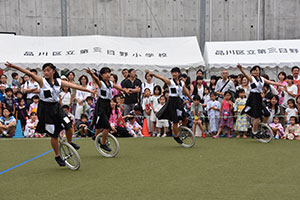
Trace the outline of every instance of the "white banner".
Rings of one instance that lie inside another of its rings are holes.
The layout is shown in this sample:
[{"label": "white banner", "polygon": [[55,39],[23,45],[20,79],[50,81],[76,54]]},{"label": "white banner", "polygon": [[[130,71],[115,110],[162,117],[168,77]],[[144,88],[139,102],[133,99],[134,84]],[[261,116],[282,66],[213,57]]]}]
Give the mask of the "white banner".
[{"label": "white banner", "polygon": [[300,64],[300,40],[261,40],[257,41],[243,41],[221,42],[206,42],[205,47],[205,51],[204,56],[207,68],[223,68],[236,67],[237,63],[239,63],[246,67],[250,67],[256,65],[263,67],[269,67],[273,68],[278,66],[279,68],[286,67],[292,67],[296,65],[299,66]]},{"label": "white banner", "polygon": [[61,69],[82,69],[86,67],[91,67],[91,68],[107,66],[116,70],[124,68],[135,68],[157,70],[161,71],[175,67],[186,68],[204,66],[204,62],[199,47],[198,42],[196,37],[160,38],[133,38],[102,36],[81,36],[59,37],[35,37],[7,35],[0,35],[0,63],[2,68],[4,68],[3,63],[8,61],[31,68],[38,68],[47,62],[51,62]]}]

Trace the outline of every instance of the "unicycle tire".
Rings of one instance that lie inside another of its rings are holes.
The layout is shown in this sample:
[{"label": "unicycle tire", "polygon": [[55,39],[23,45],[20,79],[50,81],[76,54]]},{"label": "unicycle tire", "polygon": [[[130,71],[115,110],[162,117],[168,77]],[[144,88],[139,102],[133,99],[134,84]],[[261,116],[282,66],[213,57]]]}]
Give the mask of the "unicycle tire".
[{"label": "unicycle tire", "polygon": [[100,154],[104,156],[105,157],[114,157],[118,154],[120,146],[119,148],[119,145],[118,140],[111,134],[109,132],[107,139],[106,144],[111,150],[110,152],[103,149],[100,146],[102,139],[102,137],[103,133],[101,133],[96,136],[95,141],[96,148]]},{"label": "unicycle tire", "polygon": [[272,129],[267,125],[264,123],[259,123],[258,128],[258,133],[256,134],[259,134],[257,138],[256,136],[255,138],[262,143],[269,143],[273,138],[274,137]]},{"label": "unicycle tire", "polygon": [[183,143],[180,145],[186,148],[190,148],[194,146],[196,138],[195,137],[195,136],[192,131],[188,127],[184,126],[180,126],[179,129],[179,137]]},{"label": "unicycle tire", "polygon": [[81,162],[80,157],[78,153],[74,148],[73,146],[66,142],[62,142],[59,147],[59,151],[61,159],[65,161],[67,167],[71,169],[72,170],[78,170],[80,167]]}]

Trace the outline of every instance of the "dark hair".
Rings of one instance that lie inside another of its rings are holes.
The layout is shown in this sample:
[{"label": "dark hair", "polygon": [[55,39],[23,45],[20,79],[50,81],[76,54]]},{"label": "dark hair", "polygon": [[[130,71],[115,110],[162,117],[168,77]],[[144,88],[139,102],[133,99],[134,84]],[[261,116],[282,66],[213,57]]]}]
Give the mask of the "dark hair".
[{"label": "dark hair", "polygon": [[203,76],[197,76],[196,81],[201,80],[203,80]]},{"label": "dark hair", "polygon": [[153,88],[153,92],[155,95],[155,90],[159,90],[159,95],[161,95],[162,91],[161,87],[158,85],[157,85]]},{"label": "dark hair", "polygon": [[300,96],[299,94],[296,98],[296,103],[300,97]]},{"label": "dark hair", "polygon": [[260,77],[261,70],[260,66],[256,65],[254,66],[250,69],[250,73],[255,70],[259,69],[260,73],[259,74]]},{"label": "dark hair", "polygon": [[[37,74],[38,73],[36,69],[30,69],[30,72],[33,72]],[[43,66],[43,71],[44,69],[44,67],[45,63]],[[48,64],[47,62],[46,64]],[[47,66],[46,65],[46,67],[47,67]]]},{"label": "dark hair", "polygon": [[115,74],[111,73],[111,76],[113,76],[115,80],[116,84],[118,81],[118,76]]},{"label": "dark hair", "polygon": [[5,91],[5,93],[9,92],[13,92],[12,88],[6,88]]},{"label": "dark hair", "polygon": [[212,96],[216,96],[218,95],[214,92],[212,92],[211,91],[210,96],[214,95]]},{"label": "dark hair", "polygon": [[99,75],[102,75],[106,73],[111,73],[111,69],[107,67],[102,67],[104,68],[101,68],[99,73],[101,74]]},{"label": "dark hair", "polygon": [[92,96],[88,96],[86,99],[86,101],[91,100],[93,101],[93,97]]},{"label": "dark hair", "polygon": [[282,72],[279,72],[278,76],[277,76],[279,80],[279,75],[283,75],[284,76],[284,80],[285,80],[287,76],[285,72],[281,71]]},{"label": "dark hair", "polygon": [[145,88],[143,92],[146,92],[144,91],[149,90],[149,93],[150,91],[151,93],[150,88]]},{"label": "dark hair", "polygon": [[299,67],[297,66],[293,66],[291,70],[292,73],[294,70],[294,69],[298,69],[299,71]]},{"label": "dark hair", "polygon": [[230,96],[232,96],[231,93],[228,91],[227,90],[224,94],[225,97],[227,94],[230,94]]},{"label": "dark hair", "polygon": [[129,70],[126,68],[125,67],[122,71],[122,72],[127,71]]},{"label": "dark hair", "polygon": [[148,73],[146,73],[144,77],[146,80],[147,75],[149,74],[152,79],[153,75]]},{"label": "dark hair", "polygon": [[131,68],[131,69],[128,70],[128,73],[130,73],[136,69]]},{"label": "dark hair", "polygon": [[38,114],[35,112],[31,112],[30,117],[36,115]]},{"label": "dark hair", "polygon": [[137,104],[135,105],[133,110],[135,111],[139,111],[142,112],[142,107],[139,105]]},{"label": "dark hair", "polygon": [[20,98],[16,101],[20,104],[20,103],[22,100],[26,101],[22,98]]},{"label": "dark hair", "polygon": [[34,99],[40,99],[38,95],[35,95],[31,98]]},{"label": "dark hair", "polygon": [[18,76],[18,73],[14,72],[15,73],[11,73],[13,74],[11,75],[13,79],[17,76]]},{"label": "dark hair", "polygon": [[199,69],[198,69],[196,73],[196,74],[200,72],[203,74],[203,70]]},{"label": "dark hair", "polygon": [[176,72],[181,73],[180,69],[177,67],[175,67],[171,69],[171,73],[172,73]]},{"label": "dark hair", "polygon": [[16,95],[21,94],[23,97],[23,93],[21,91],[17,91],[16,94]]},{"label": "dark hair", "polygon": [[[275,115],[277,113],[280,108],[279,107],[279,96],[275,95],[273,95],[270,99],[270,100],[275,97],[275,98],[277,101],[277,103],[275,105]],[[271,110],[272,108],[271,100],[268,104],[268,106]]]},{"label": "dark hair", "polygon": [[286,78],[286,79],[293,80],[293,76],[292,75],[288,75]]},{"label": "dark hair", "polygon": [[89,117],[85,114],[81,114],[80,119],[86,118],[87,120],[88,118]]},{"label": "dark hair", "polygon": [[193,98],[194,101],[200,101],[201,99],[199,95],[194,95]]},{"label": "dark hair", "polygon": [[[51,63],[46,63],[42,66],[42,70],[43,70],[47,67],[49,67],[54,70],[54,73],[53,78],[55,79],[60,77],[57,71],[55,66]],[[38,72],[34,69],[31,69],[36,71],[36,73]]]},{"label": "dark hair", "polygon": [[62,109],[66,109],[69,110],[69,106],[68,105],[64,105],[63,104]]},{"label": "dark hair", "polygon": [[237,91],[238,96],[240,93],[245,93],[245,90],[241,88]]},{"label": "dark hair", "polygon": [[13,116],[12,115],[11,111],[7,108],[2,108],[2,116],[4,112],[4,110],[8,110],[9,112],[9,116]]},{"label": "dark hair", "polygon": [[268,75],[267,74],[263,74],[262,77],[268,80],[270,79]]},{"label": "dark hair", "polygon": [[[167,100],[166,96],[162,95],[161,95],[159,99],[164,98],[166,100]],[[160,104],[160,101],[159,102]]]},{"label": "dark hair", "polygon": [[287,103],[292,102],[295,109],[296,108],[297,108],[296,104],[294,99],[288,99]]},{"label": "dark hair", "polygon": [[80,76],[78,80],[80,85],[82,85],[81,81],[83,77],[84,78],[87,80],[86,83],[87,85],[89,82],[88,77],[85,75],[81,75],[83,76]]},{"label": "dark hair", "polygon": [[68,78],[69,75],[72,74],[73,74],[73,75],[75,79],[75,73],[73,71],[69,71],[66,76]]},{"label": "dark hair", "polygon": [[291,116],[290,119],[292,119],[292,117],[295,121],[296,124],[298,121],[296,116]]}]

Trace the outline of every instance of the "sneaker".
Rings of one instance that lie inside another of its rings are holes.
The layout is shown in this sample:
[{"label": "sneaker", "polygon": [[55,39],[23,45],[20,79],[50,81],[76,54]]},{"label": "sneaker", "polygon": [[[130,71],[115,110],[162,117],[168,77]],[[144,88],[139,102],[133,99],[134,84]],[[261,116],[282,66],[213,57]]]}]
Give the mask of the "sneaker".
[{"label": "sneaker", "polygon": [[184,143],[182,141],[182,140],[178,137],[173,137],[176,142],[180,144]]},{"label": "sneaker", "polygon": [[167,134],[166,133],[161,136],[163,137],[167,137]]},{"label": "sneaker", "polygon": [[55,159],[59,166],[65,166],[66,164],[65,165],[65,161],[62,160],[60,156],[56,157],[55,158]]},{"label": "sneaker", "polygon": [[206,138],[206,134],[204,133],[202,133],[202,138]]},{"label": "sneaker", "polygon": [[279,139],[279,135],[277,135],[276,134],[275,139]]},{"label": "sneaker", "polygon": [[92,140],[95,140],[96,136],[94,136],[96,135],[92,136]]},{"label": "sneaker", "polygon": [[80,148],[80,146],[74,143],[70,143],[74,148],[75,150],[79,150]]},{"label": "sneaker", "polygon": [[230,138],[234,137],[231,135],[226,136],[229,138]]},{"label": "sneaker", "polygon": [[156,137],[160,137],[162,135],[158,134],[157,135]]},{"label": "sneaker", "polygon": [[108,152],[111,152],[112,151],[106,144],[102,145],[104,144],[100,144],[100,148]]},{"label": "sneaker", "polygon": [[215,139],[219,138],[219,136],[217,135],[213,135],[215,136],[211,136]]}]

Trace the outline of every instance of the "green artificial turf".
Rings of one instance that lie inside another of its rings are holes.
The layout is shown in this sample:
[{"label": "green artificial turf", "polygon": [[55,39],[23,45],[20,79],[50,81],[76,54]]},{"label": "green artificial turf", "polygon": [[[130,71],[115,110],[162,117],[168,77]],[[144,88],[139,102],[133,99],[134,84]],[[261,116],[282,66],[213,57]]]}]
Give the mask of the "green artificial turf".
[{"label": "green artificial turf", "polygon": [[[192,149],[181,148],[172,138],[119,138],[120,151],[116,158],[104,158],[97,151],[91,139],[82,138],[75,142],[81,146],[79,152],[82,164],[79,171],[72,171],[67,168],[58,167],[54,159],[54,153],[52,152],[17,168],[0,175],[0,200],[17,199],[89,199],[116,199],[120,200],[167,199],[240,199],[300,199],[300,177],[299,173],[300,165],[299,151],[300,145],[299,141],[291,141],[275,140],[268,144],[264,144],[252,139],[230,139],[226,138],[216,139],[207,138],[203,139],[197,139],[196,144]],[[0,139],[1,148],[0,155],[0,172],[50,150],[50,143],[48,139],[36,139],[8,140]]]}]

